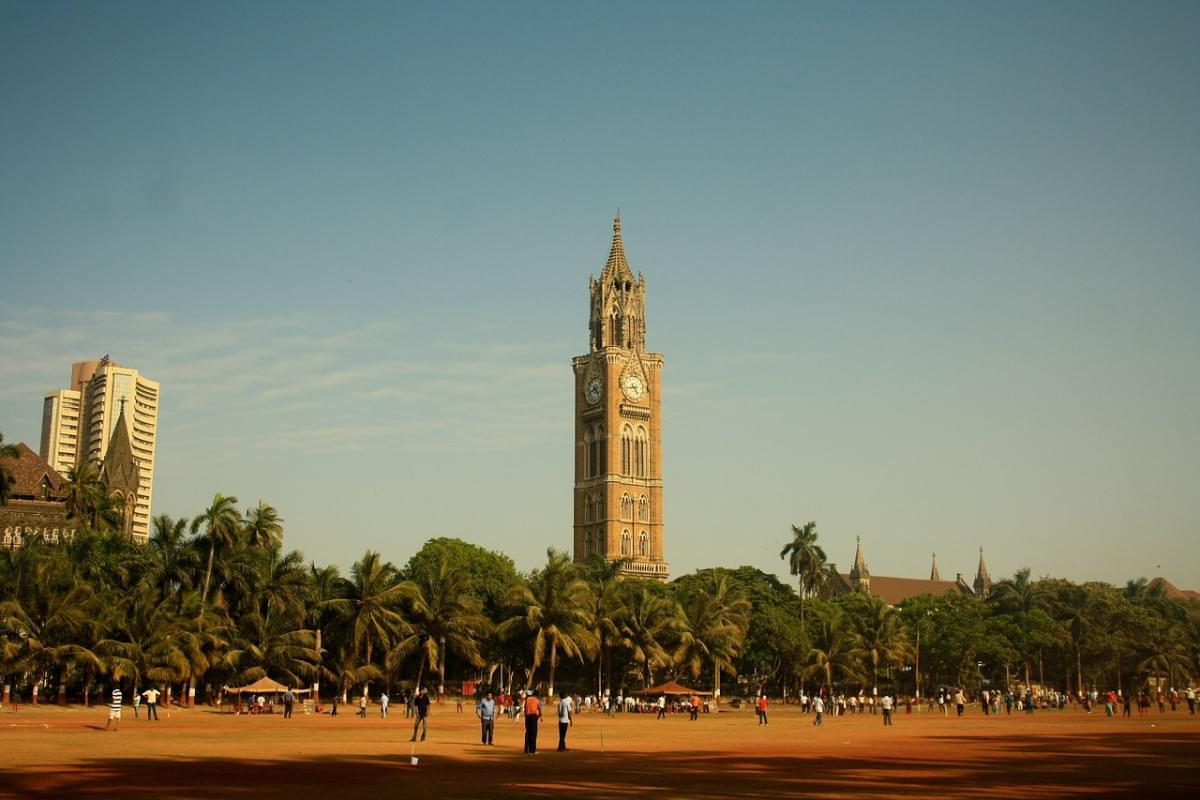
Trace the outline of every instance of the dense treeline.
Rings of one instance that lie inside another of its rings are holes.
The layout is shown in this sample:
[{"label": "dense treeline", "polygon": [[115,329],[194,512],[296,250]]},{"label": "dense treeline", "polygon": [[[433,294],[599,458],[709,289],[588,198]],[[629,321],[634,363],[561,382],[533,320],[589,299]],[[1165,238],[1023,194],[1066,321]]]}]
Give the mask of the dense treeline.
[{"label": "dense treeline", "polygon": [[524,575],[507,556],[455,539],[432,539],[401,567],[368,550],[344,576],[335,566],[319,566],[282,547],[283,519],[263,502],[241,513],[234,498],[217,495],[205,512],[190,521],[157,516],[149,543],[140,546],[104,526],[104,515],[93,515],[99,526],[57,546],[32,539],[19,548],[0,552],[0,678],[26,698],[36,694],[84,702],[115,680],[131,687],[162,683],[183,699],[213,700],[217,689],[267,676],[294,686],[319,684],[323,695],[426,685],[453,689],[461,679],[479,681],[504,692],[528,686],[585,693],[639,689],[672,678],[730,695],[762,691],[789,695],[826,685],[838,691],[913,691],[919,678],[924,694],[934,687],[1039,684],[1064,689],[1184,685],[1195,679],[1200,625],[1199,604],[1171,598],[1142,579],[1121,587],[1048,578],[1031,580],[1027,569],[996,585],[987,601],[960,595],[916,597],[895,608],[864,594],[821,598],[823,561],[813,524],[796,529],[786,551],[803,593],[752,567],[701,570],[666,584],[621,578],[618,564],[574,564],[568,555],[550,550],[544,565]]}]

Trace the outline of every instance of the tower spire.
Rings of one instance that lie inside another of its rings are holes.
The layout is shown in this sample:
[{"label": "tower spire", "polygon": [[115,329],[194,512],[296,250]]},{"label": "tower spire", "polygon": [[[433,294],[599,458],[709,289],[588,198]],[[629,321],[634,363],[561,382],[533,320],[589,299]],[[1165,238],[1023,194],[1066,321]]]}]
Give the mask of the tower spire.
[{"label": "tower spire", "polygon": [[633,275],[625,254],[621,232],[622,227],[619,207],[613,221],[613,234],[609,257],[601,277],[602,282],[607,283],[614,281],[632,281]]},{"label": "tower spire", "polygon": [[856,589],[860,589],[863,591],[869,591],[870,574],[866,566],[861,547],[861,537],[856,535],[856,551],[853,564],[849,574],[849,576]]},{"label": "tower spire", "polygon": [[932,564],[930,578],[931,581],[941,581],[937,566],[936,561],[936,550],[932,554]]},{"label": "tower spire", "polygon": [[976,576],[973,585],[976,595],[981,598],[986,598],[990,592],[991,584],[990,575],[984,559],[983,548],[979,547],[980,557]]}]

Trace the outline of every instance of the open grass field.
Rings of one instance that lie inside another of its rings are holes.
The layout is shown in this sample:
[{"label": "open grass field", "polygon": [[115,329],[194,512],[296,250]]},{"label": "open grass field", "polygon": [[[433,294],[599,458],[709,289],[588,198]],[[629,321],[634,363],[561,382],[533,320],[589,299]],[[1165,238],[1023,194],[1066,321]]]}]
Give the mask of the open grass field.
[{"label": "open grass field", "polygon": [[555,753],[557,725],[548,718],[543,724],[537,756],[522,754],[523,725],[501,719],[492,748],[480,745],[478,724],[469,707],[460,715],[452,703],[431,709],[430,740],[416,745],[417,766],[410,765],[411,723],[399,708],[386,720],[342,715],[237,717],[207,709],[164,709],[159,723],[134,718],[127,707],[119,732],[105,732],[106,709],[42,707],[0,714],[0,797],[223,798],[353,800],[357,798],[660,797],[1089,797],[1135,795],[1145,798],[1200,796],[1200,716],[1189,717],[1185,711],[1123,719],[1071,711],[983,718],[977,711],[961,719],[926,713],[897,714],[895,726],[884,729],[880,715],[830,719],[819,729],[797,710],[773,706],[768,727],[759,727],[750,709],[703,715],[694,723],[681,713],[656,722],[653,715],[580,714],[568,738],[569,753]]}]

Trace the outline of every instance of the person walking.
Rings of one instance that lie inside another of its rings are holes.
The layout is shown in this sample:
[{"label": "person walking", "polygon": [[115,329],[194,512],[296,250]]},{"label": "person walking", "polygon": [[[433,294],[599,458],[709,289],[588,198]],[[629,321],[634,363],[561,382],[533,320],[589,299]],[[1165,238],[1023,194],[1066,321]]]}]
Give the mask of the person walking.
[{"label": "person walking", "polygon": [[292,717],[295,697],[289,685],[283,694],[284,714],[284,718],[289,719]]},{"label": "person walking", "polygon": [[418,728],[421,732],[420,740],[425,741],[427,733],[427,721],[430,705],[430,700],[426,689],[422,688],[413,702],[415,717],[412,739],[411,737],[410,741],[416,741]]},{"label": "person walking", "polygon": [[108,718],[105,730],[113,729],[119,731],[119,724],[121,715],[123,696],[120,688],[118,684],[112,689],[110,706]]},{"label": "person walking", "polygon": [[147,721],[151,720],[158,721],[157,703],[160,693],[157,689],[152,686],[145,690],[142,694],[146,701],[147,713]]},{"label": "person walking", "polygon": [[132,705],[135,715],[135,719],[139,718],[139,709],[141,701],[141,695],[135,686],[133,693],[133,700]]},{"label": "person walking", "polygon": [[965,697],[961,688],[955,690],[953,700],[956,708],[958,718],[964,716],[965,706]]},{"label": "person walking", "polygon": [[542,716],[542,705],[534,690],[528,690],[523,702],[523,709],[525,721],[525,738],[524,753],[536,755],[537,747],[538,724]]},{"label": "person walking", "polygon": [[557,750],[560,752],[567,751],[566,740],[568,730],[573,722],[573,704],[570,695],[565,695],[560,698],[558,705],[559,740]]},{"label": "person walking", "polygon": [[1191,715],[1195,715],[1196,711],[1196,706],[1197,700],[1195,687],[1190,686],[1186,689],[1185,696],[1190,716]]},{"label": "person walking", "polygon": [[890,694],[885,693],[881,699],[880,703],[883,719],[884,726],[893,726],[892,718],[893,702]]},{"label": "person walking", "polygon": [[359,704],[359,710],[358,717],[365,719],[367,715],[368,696],[366,687],[364,687],[363,693],[360,697]]},{"label": "person walking", "polygon": [[338,708],[339,694],[335,692],[333,697],[331,713],[331,717],[336,717],[338,712]]},{"label": "person walking", "polygon": [[759,697],[756,704],[756,708],[759,718],[759,725],[768,725],[767,712],[768,703],[766,695],[764,691]]},{"label": "person walking", "polygon": [[821,696],[819,694],[813,697],[812,705],[815,715],[813,723],[814,726],[818,727],[822,726],[824,707],[824,702]]},{"label": "person walking", "polygon": [[697,721],[700,710],[701,704],[700,698],[698,694],[693,694],[690,703],[690,721]]},{"label": "person walking", "polygon": [[381,718],[386,719],[388,715],[388,710],[390,699],[386,692],[381,692],[380,701]]},{"label": "person walking", "polygon": [[656,719],[664,719],[666,715],[666,700],[665,693],[658,698],[657,705],[657,715]]},{"label": "person walking", "polygon": [[485,745],[493,745],[494,726],[497,709],[497,704],[490,690],[479,702],[476,708],[476,713],[481,721],[481,743]]}]

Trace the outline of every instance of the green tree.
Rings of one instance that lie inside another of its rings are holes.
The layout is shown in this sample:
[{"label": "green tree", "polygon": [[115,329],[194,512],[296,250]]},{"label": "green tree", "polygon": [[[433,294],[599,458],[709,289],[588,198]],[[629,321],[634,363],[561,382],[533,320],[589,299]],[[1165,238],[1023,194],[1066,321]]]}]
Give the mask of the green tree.
[{"label": "green tree", "polygon": [[[445,696],[446,656],[450,651],[477,668],[485,663],[479,651],[479,642],[491,627],[489,620],[481,613],[482,602],[470,592],[471,576],[463,569],[453,567],[449,556],[443,556],[432,570],[418,570],[418,578],[402,583],[408,635],[399,641],[389,662],[394,663],[409,652],[419,650],[421,654],[420,672],[427,665],[439,675],[438,698]],[[419,671],[417,686],[422,682]]]},{"label": "green tree", "polygon": [[618,627],[619,643],[631,651],[633,661],[640,666],[643,689],[653,684],[653,668],[670,666],[674,661],[666,645],[676,636],[681,624],[681,613],[677,605],[670,600],[654,593],[644,581],[636,580],[624,584],[623,600],[614,620]]},{"label": "green tree", "polygon": [[384,562],[378,553],[368,550],[361,559],[352,566],[350,580],[343,579],[337,597],[325,601],[325,605],[334,610],[348,625],[351,646],[347,649],[347,655],[360,656],[359,666],[373,665],[376,651],[386,651],[397,636],[407,631],[407,623],[401,611],[405,598],[405,592],[396,569],[390,562]]},{"label": "green tree", "polygon": [[698,678],[704,664],[711,664],[714,671],[714,697],[720,697],[721,672],[725,672],[733,676],[737,675],[735,661],[741,650],[749,625],[750,604],[732,585],[728,575],[718,571],[705,575],[697,587],[681,589],[681,606],[683,611],[678,645],[674,655],[675,662],[689,671],[694,679]]},{"label": "green tree", "polygon": [[811,634],[812,643],[802,676],[805,680],[815,677],[820,678],[820,684],[831,692],[836,680],[852,683],[860,683],[866,679],[862,669],[863,660],[866,654],[859,637],[846,613],[838,606],[831,604],[821,604],[814,613]]},{"label": "green tree", "polygon": [[208,545],[208,552],[201,592],[201,610],[208,602],[215,553],[220,549],[232,547],[237,541],[240,521],[236,506],[238,501],[236,497],[225,496],[219,493],[214,495],[212,503],[201,516],[195,518],[192,523],[192,534],[196,534],[202,525],[204,529],[203,541]]},{"label": "green tree", "polygon": [[552,697],[559,654],[582,661],[584,657],[594,651],[598,643],[592,630],[590,589],[569,555],[550,548],[547,552],[547,565],[533,575],[529,584],[518,583],[506,594],[506,604],[516,612],[500,625],[500,634],[505,638],[514,638],[526,635],[532,636],[532,662],[526,686],[532,686],[536,671],[545,661],[549,662],[549,693]]},{"label": "green tree", "polygon": [[807,596],[816,592],[824,585],[827,577],[827,561],[825,552],[817,543],[816,521],[810,521],[802,527],[791,526],[793,538],[780,552],[780,559],[788,558],[790,574],[799,578],[800,620],[802,627],[805,621],[805,609],[804,602]]},{"label": "green tree", "polygon": [[265,548],[280,545],[283,539],[283,520],[274,507],[260,500],[257,506],[246,511],[243,529],[248,545],[255,548]]},{"label": "green tree", "polygon": [[19,458],[20,450],[14,445],[4,443],[3,433],[0,433],[0,505],[7,505],[14,479],[6,462],[10,459],[14,461]]}]

